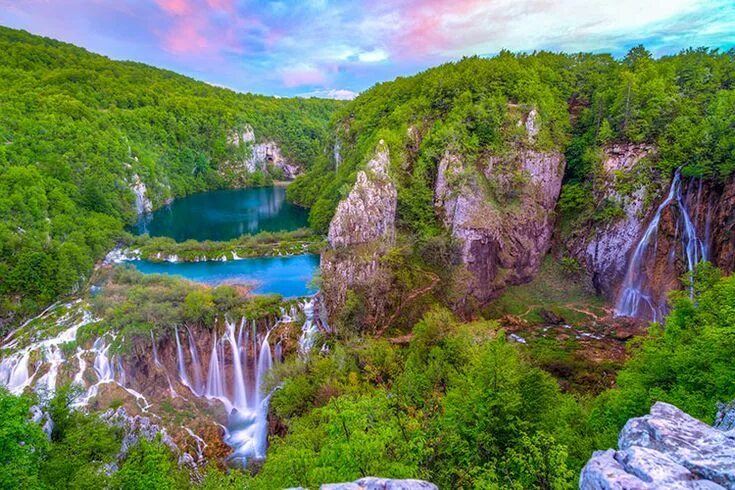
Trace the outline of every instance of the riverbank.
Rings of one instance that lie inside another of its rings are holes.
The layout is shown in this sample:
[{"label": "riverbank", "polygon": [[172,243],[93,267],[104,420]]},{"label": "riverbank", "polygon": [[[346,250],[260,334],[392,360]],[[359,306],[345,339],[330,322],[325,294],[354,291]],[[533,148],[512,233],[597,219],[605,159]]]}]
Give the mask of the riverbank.
[{"label": "riverbank", "polygon": [[253,235],[244,235],[238,238],[226,241],[204,241],[190,240],[178,242],[168,237],[151,237],[147,235],[129,235],[124,239],[116,253],[111,256],[111,261],[140,259],[155,262],[193,262],[238,260],[243,258],[289,256],[307,254],[320,254],[325,247],[325,238],[304,227],[295,231],[281,232],[263,232]]}]

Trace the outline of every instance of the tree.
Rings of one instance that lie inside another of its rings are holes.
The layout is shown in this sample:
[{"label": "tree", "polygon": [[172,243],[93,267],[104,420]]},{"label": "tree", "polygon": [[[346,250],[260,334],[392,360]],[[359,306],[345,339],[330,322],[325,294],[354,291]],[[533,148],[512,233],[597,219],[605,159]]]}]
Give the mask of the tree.
[{"label": "tree", "polygon": [[48,448],[48,441],[40,426],[30,420],[30,408],[32,403],[28,398],[15,396],[0,388],[0,435],[0,488],[39,488],[39,469]]}]

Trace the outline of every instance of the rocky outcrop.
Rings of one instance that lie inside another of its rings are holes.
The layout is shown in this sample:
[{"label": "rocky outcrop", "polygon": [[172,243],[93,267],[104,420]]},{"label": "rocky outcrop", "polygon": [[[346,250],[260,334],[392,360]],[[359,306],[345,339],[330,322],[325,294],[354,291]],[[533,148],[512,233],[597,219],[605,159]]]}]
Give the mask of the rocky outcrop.
[{"label": "rocky outcrop", "polygon": [[367,164],[367,170],[358,172],[356,182],[348,196],[339,203],[329,227],[328,236],[329,244],[334,248],[367,243],[380,239],[393,241],[395,233],[395,219],[397,200],[397,190],[388,175],[389,162],[389,153],[382,140],[373,157]]},{"label": "rocky outcrop", "polygon": [[366,300],[370,315],[380,315],[385,312],[391,274],[380,264],[380,258],[392,244],[395,238],[395,220],[397,201],[397,191],[389,175],[390,158],[386,145],[381,140],[365,170],[358,173],[356,182],[347,197],[339,203],[329,227],[328,238],[330,249],[322,256],[321,271],[323,281],[322,290],[328,315],[332,317],[343,305],[350,289],[360,290]]},{"label": "rocky outcrop", "polygon": [[634,490],[674,488],[689,489],[712,489],[735,488],[735,434],[718,430],[693,418],[670,404],[658,402],[652,407],[650,415],[629,420],[620,434],[618,443],[620,450],[596,451],[581,473],[580,486],[581,490],[616,489]]},{"label": "rocky outcrop", "polygon": [[[440,162],[435,187],[435,205],[444,222],[460,245],[462,263],[472,278],[466,284],[466,294],[482,304],[495,297],[507,285],[529,281],[537,271],[544,256],[550,248],[553,226],[553,211],[560,191],[564,169],[564,156],[558,151],[543,152],[525,147],[518,147],[503,156],[490,155],[480,159],[477,167],[470,165],[457,155],[447,151]],[[529,138],[537,131],[535,123],[528,123],[529,116],[525,124],[530,125]]]},{"label": "rocky outcrop", "polygon": [[643,183],[634,186],[633,191],[628,194],[621,193],[618,189],[620,182],[639,170],[639,164],[654,153],[654,148],[649,145],[619,144],[605,148],[595,191],[595,202],[619,206],[622,210],[621,217],[606,224],[595,226],[593,233],[589,226],[582,226],[568,243],[569,251],[585,268],[595,289],[609,298],[613,299],[626,271],[628,256],[642,234],[649,212],[645,205],[646,201],[651,200],[649,194],[660,192],[656,184],[652,189]]},{"label": "rocky outcrop", "polygon": [[388,479],[372,477],[364,477],[354,482],[333,484],[325,484],[320,487],[321,490],[438,490],[438,487],[432,483],[420,480],[408,479],[402,480]]},{"label": "rocky outcrop", "polygon": [[109,409],[99,415],[100,419],[108,425],[122,429],[123,435],[120,452],[118,454],[118,459],[122,461],[133,446],[137,445],[140,440],[144,439],[150,442],[154,441],[160,435],[162,443],[169,447],[176,455],[180,452],[179,448],[171,437],[164,428],[152,422],[149,417],[144,417],[139,415],[129,416],[124,406],[115,410]]},{"label": "rocky outcrop", "polygon": [[252,127],[247,126],[241,131],[234,131],[228,135],[227,140],[229,145],[240,150],[243,156],[241,160],[236,162],[228,162],[227,167],[233,167],[233,171],[238,169],[243,170],[247,173],[252,173],[258,170],[265,171],[269,165],[281,170],[285,178],[292,179],[296,177],[300,172],[299,166],[291,162],[284,157],[278,144],[270,139],[257,144],[255,133]]}]

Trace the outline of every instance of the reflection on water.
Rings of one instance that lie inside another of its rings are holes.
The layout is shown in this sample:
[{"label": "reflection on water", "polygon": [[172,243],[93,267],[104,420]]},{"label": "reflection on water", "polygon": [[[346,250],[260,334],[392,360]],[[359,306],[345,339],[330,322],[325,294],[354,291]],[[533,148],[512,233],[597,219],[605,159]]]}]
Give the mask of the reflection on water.
[{"label": "reflection on water", "polygon": [[212,191],[192,195],[174,201],[170,204],[148,215],[141,215],[135,227],[135,231],[140,234],[147,233],[153,236],[168,236],[179,242],[187,239],[224,241],[246,234],[253,234],[263,231],[273,231],[292,230],[306,226],[308,212],[304,209],[286,202],[285,188],[280,187],[259,188]]}]

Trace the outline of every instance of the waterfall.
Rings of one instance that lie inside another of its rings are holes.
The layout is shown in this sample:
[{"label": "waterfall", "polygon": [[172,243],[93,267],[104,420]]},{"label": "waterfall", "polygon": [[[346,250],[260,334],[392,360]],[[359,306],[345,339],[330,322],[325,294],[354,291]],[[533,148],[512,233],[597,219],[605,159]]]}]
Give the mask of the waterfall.
[{"label": "waterfall", "polygon": [[96,339],[93,345],[93,349],[96,353],[93,366],[98,378],[98,382],[100,383],[113,381],[113,376],[112,369],[107,353],[109,347],[101,336],[100,338]]},{"label": "waterfall", "polygon": [[196,391],[192,387],[187,374],[186,370],[185,361],[181,344],[178,331],[178,327],[176,327],[175,332],[177,351],[177,358],[179,375],[181,382],[196,394]]},{"label": "waterfall", "polygon": [[198,350],[191,331],[187,325],[188,340],[190,355],[191,355],[193,374],[194,378],[193,383],[194,390],[197,395],[201,395],[203,388],[203,380],[201,364],[199,359]]},{"label": "waterfall", "polygon": [[77,385],[82,387],[85,385],[84,380],[84,374],[87,365],[86,361],[83,356],[84,352],[81,348],[77,348],[77,352],[75,356],[78,361],[79,367],[79,371],[75,375],[73,383]]},{"label": "waterfall", "polygon": [[150,333],[152,344],[153,356],[155,365],[160,368],[161,364],[158,354],[157,344],[154,337],[153,332],[151,329]]},{"label": "waterfall", "polygon": [[303,356],[307,355],[313,346],[316,334],[318,330],[317,324],[314,320],[314,305],[315,299],[312,298],[305,301],[302,306],[305,316],[305,321],[302,327],[302,331],[299,340],[299,353]]},{"label": "waterfall", "polygon": [[207,381],[206,394],[207,397],[222,399],[225,398],[223,374],[220,370],[220,366],[217,345],[217,336],[216,332],[213,332],[212,350],[211,350]]},{"label": "waterfall", "polygon": [[242,357],[240,354],[240,347],[237,342],[235,335],[235,323],[227,322],[227,330],[228,338],[232,351],[234,378],[234,400],[232,400],[234,407],[241,409],[245,408],[247,406],[247,402],[245,380],[243,374]]},{"label": "waterfall", "polygon": [[11,393],[16,394],[22,393],[24,388],[30,383],[29,371],[28,364],[29,366],[30,351],[26,351],[18,360],[12,369],[9,376],[9,380],[6,386]]},{"label": "waterfall", "polygon": [[256,389],[256,409],[264,397],[262,391],[262,381],[265,375],[272,368],[272,359],[270,347],[268,340],[268,336],[267,333],[263,340],[257,362]]},{"label": "waterfall", "polygon": [[[676,170],[666,199],[661,203],[631,256],[615,309],[615,316],[644,317],[649,313],[653,321],[660,321],[666,311],[665,301],[654,297],[655,292],[650,290],[644,270],[645,259],[651,255],[655,258],[657,247],[658,228],[662,213],[670,204],[675,203],[679,212],[679,219],[677,223],[677,239],[681,240],[683,256],[686,260],[687,270],[691,272],[699,261],[707,259],[707,248],[705,243],[699,238],[682,193],[680,168]],[[651,246],[653,240],[653,254],[648,253]],[[682,229],[680,233],[679,229],[680,222]],[[673,255],[670,259],[673,265]]]},{"label": "waterfall", "polygon": [[342,160],[341,153],[341,143],[339,138],[338,135],[335,139],[335,141],[333,149],[333,153],[335,164],[335,171],[338,170]]}]

